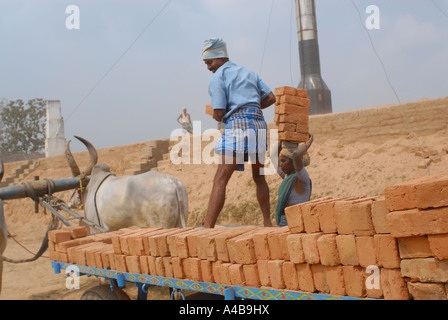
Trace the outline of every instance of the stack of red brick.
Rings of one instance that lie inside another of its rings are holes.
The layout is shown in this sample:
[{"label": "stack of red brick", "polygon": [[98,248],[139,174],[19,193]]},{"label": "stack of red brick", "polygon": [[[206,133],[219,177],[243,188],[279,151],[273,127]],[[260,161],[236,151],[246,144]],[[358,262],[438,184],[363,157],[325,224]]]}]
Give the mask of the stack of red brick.
[{"label": "stack of red brick", "polygon": [[401,275],[406,279],[410,294],[416,299],[447,300],[448,284],[448,173],[436,175],[431,175],[386,188],[384,192],[389,213],[387,219],[391,235],[397,239],[401,258]]},{"label": "stack of red brick", "polygon": [[52,231],[50,235],[50,256],[53,260],[118,271],[214,283],[253,287],[263,287],[346,296],[391,299],[446,299],[448,270],[448,174],[425,177],[417,180],[386,188],[382,197],[332,198],[328,197],[289,207],[285,211],[289,226],[268,228],[252,226],[231,227],[170,229],[152,228],[128,228],[102,234],[90,235],[75,228]]},{"label": "stack of red brick", "polygon": [[280,141],[286,141],[295,143],[306,142],[309,138],[309,111],[310,101],[307,97],[307,90],[294,88],[285,86],[277,88],[274,91],[276,99],[274,122],[277,127]]}]

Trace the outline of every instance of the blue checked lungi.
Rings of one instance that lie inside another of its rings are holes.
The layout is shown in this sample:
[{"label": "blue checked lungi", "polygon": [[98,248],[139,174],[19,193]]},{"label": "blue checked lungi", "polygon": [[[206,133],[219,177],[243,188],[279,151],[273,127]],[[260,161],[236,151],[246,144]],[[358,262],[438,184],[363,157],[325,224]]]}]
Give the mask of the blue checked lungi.
[{"label": "blue checked lungi", "polygon": [[215,145],[214,150],[217,155],[224,155],[236,158],[238,166],[237,170],[244,169],[244,162],[250,159],[253,164],[257,160],[264,161],[267,148],[267,125],[260,108],[254,107],[247,107],[236,111],[226,120],[225,127],[221,136]]}]

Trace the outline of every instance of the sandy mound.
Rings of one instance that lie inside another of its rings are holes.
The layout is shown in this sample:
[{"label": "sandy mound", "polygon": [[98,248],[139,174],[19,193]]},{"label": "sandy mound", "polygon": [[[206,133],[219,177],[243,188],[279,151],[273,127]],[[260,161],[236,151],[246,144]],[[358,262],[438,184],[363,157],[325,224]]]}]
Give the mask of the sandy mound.
[{"label": "sandy mound", "polygon": [[[313,117],[310,121],[311,130],[315,135],[315,142],[310,150],[311,164],[307,169],[313,181],[313,199],[330,195],[334,197],[368,195],[380,195],[385,187],[428,174],[446,173],[448,166],[448,156],[446,151],[448,144],[448,98],[419,101],[396,108],[385,106],[352,112]],[[17,264],[4,263],[3,287],[0,299],[78,299],[86,288],[97,284],[98,280],[82,277],[81,290],[67,290],[65,286],[66,278],[64,274],[55,275],[48,258],[43,257],[33,263]],[[250,166],[243,172],[235,172],[228,185],[226,204],[218,220],[219,224],[262,224],[262,217],[255,195],[255,186],[252,181]],[[49,213],[44,214],[41,207],[38,214],[34,213],[34,204],[30,199],[8,201],[5,207],[8,228],[18,241],[34,253],[38,250],[49,221]],[[167,165],[161,171],[169,173],[181,179],[187,187],[189,198],[189,225],[194,226],[201,222],[206,211],[216,165],[183,165]],[[110,148],[100,153],[100,161],[108,163],[117,175],[123,175],[128,162],[141,156],[142,144]],[[42,178],[62,179],[71,176],[62,157],[56,157],[38,167],[30,176],[38,175]],[[28,258],[32,255],[13,241],[9,239],[5,255],[13,259]],[[270,187],[271,203],[271,212],[274,212],[280,178],[271,174],[266,178]],[[71,192],[57,194],[62,200],[68,201]],[[120,157],[110,150],[119,150]],[[419,155],[424,150],[426,158]],[[81,160],[80,167],[86,164]],[[430,164],[425,168],[425,161]]]}]

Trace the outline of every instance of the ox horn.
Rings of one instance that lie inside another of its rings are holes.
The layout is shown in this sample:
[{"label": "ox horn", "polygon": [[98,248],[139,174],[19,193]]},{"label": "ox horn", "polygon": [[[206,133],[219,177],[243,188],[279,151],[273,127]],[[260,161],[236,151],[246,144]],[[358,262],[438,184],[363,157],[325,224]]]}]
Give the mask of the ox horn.
[{"label": "ox horn", "polygon": [[[89,152],[90,157],[88,165],[83,174],[86,176],[90,175],[95,164],[97,163],[98,159],[98,155],[96,150],[94,146],[87,140],[81,137],[75,136],[75,138],[76,138],[82,142],[87,148]],[[76,163],[69,147],[70,141],[67,143],[66,150],[66,158],[73,175],[75,177],[79,176],[81,174],[78,166]]]}]

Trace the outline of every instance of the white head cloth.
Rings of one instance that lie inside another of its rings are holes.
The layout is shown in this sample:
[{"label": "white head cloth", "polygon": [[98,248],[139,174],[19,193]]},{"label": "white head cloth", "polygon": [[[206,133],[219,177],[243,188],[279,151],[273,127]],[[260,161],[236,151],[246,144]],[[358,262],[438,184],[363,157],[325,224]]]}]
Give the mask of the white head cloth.
[{"label": "white head cloth", "polygon": [[216,38],[212,38],[214,39],[209,39],[205,41],[203,46],[202,53],[202,57],[205,61],[207,59],[228,58],[227,47],[226,49],[226,44],[222,39]]}]

